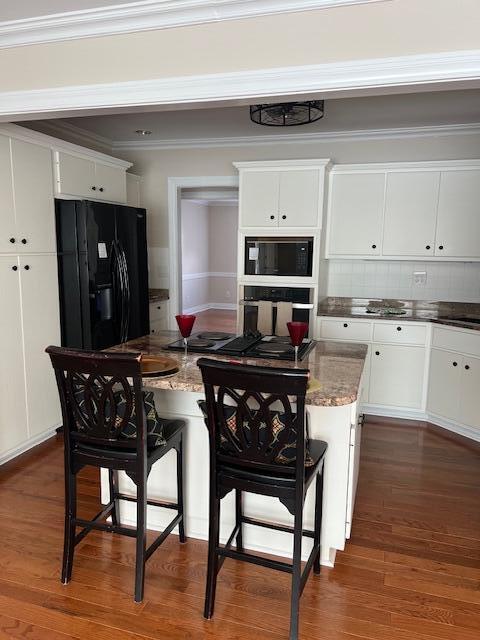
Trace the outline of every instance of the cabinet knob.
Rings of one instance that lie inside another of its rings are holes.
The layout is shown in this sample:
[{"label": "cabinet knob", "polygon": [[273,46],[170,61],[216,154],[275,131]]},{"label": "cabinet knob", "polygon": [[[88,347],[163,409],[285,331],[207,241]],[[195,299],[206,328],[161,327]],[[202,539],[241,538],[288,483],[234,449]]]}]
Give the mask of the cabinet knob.
[{"label": "cabinet knob", "polygon": [[372,244],[372,249],[376,249],[377,247],[377,245],[376,244]]},{"label": "cabinet knob", "polygon": [[14,237],[11,237],[9,240],[10,243],[15,243],[15,241],[16,241]]},{"label": "cabinet knob", "polygon": [[282,215],[282,219],[285,220],[286,220],[287,216],[286,215]]},{"label": "cabinet knob", "polygon": [[103,192],[104,190],[103,186],[102,188],[101,186],[99,189],[100,192]]},{"label": "cabinet knob", "polygon": [[24,267],[24,269],[28,271],[30,268],[30,267],[27,263]]},{"label": "cabinet knob", "polygon": [[430,245],[426,245],[426,250],[430,250],[431,248],[431,246]]},{"label": "cabinet knob", "polygon": [[275,216],[274,215],[270,215],[270,219],[273,220],[275,219]]},{"label": "cabinet knob", "polygon": [[95,191],[96,190],[96,186],[91,186],[91,190]]},{"label": "cabinet knob", "polygon": [[466,364],[468,365],[465,365],[465,369],[468,370],[470,369],[470,365]]},{"label": "cabinet knob", "polygon": [[397,331],[401,331],[402,329],[402,327],[398,326],[397,325],[397,329],[396,327]]},{"label": "cabinet knob", "polygon": [[348,323],[344,323],[343,326],[345,328],[349,327],[348,326]]},{"label": "cabinet knob", "polygon": [[455,367],[459,364],[455,361],[452,363],[454,367]]},{"label": "cabinet knob", "polygon": [[379,356],[380,354],[380,352],[379,351],[375,351],[375,355]]},{"label": "cabinet knob", "polygon": [[13,265],[12,268],[13,271],[17,271],[18,268],[17,265]]},{"label": "cabinet knob", "polygon": [[27,245],[27,239],[23,238],[21,239],[21,243],[25,245],[26,243]]},{"label": "cabinet knob", "polygon": [[444,246],[443,245],[439,245],[439,250],[443,250],[444,248]]},{"label": "cabinet knob", "polygon": [[161,310],[161,306],[160,305],[156,307],[158,308],[156,309]]}]

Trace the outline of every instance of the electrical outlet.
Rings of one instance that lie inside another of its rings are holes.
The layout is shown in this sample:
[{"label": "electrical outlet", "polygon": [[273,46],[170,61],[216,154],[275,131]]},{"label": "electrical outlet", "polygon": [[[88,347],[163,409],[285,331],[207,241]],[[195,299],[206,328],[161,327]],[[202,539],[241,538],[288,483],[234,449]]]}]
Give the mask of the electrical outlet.
[{"label": "electrical outlet", "polygon": [[413,282],[414,286],[426,286],[427,278],[427,272],[425,271],[417,271],[413,272]]},{"label": "electrical outlet", "polygon": [[226,297],[230,299],[231,296],[231,292],[228,290],[226,290]]}]

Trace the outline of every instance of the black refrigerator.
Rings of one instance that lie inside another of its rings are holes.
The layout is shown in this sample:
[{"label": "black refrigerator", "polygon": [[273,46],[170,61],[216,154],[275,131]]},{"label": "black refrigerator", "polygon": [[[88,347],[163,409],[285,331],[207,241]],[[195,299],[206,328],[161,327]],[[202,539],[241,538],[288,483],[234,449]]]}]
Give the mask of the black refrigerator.
[{"label": "black refrigerator", "polygon": [[55,203],[62,342],[63,346],[97,350],[106,348],[149,333],[148,268],[147,264],[146,213],[145,209],[88,201],[62,200],[56,199]]}]

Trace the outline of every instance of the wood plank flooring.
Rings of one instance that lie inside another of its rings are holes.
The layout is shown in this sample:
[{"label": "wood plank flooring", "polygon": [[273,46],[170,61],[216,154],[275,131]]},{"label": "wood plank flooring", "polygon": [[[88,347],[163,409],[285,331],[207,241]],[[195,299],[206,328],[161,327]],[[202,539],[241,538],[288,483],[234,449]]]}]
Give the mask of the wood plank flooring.
[{"label": "wood plank flooring", "polygon": [[[62,440],[54,438],[0,469],[0,638],[38,640],[126,640],[159,639],[280,640],[288,637],[289,576],[227,559],[220,574],[214,620],[206,621],[202,618],[207,543],[193,540],[182,546],[174,535],[154,555],[147,566],[145,603],[137,606],[133,601],[134,540],[93,532],[77,547],[72,582],[64,587],[59,580],[63,519]],[[301,638],[324,640],[354,640],[358,638],[381,640],[478,640],[480,631],[480,453],[422,428],[366,422],[364,430],[360,476],[352,536],[344,552],[338,553],[335,569],[323,568],[321,576],[309,578],[301,603]],[[79,512],[88,517],[98,510],[98,474],[88,471],[81,474]]]},{"label": "wood plank flooring", "polygon": [[236,333],[236,311],[230,310],[210,309],[205,311],[197,313],[194,328],[194,332],[197,333],[201,331],[223,331],[231,333]]}]

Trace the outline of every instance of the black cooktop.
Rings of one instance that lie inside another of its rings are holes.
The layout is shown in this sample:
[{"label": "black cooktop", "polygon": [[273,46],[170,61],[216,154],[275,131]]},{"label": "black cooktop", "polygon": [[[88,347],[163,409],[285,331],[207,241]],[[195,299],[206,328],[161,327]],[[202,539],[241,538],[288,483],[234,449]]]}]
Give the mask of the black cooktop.
[{"label": "black cooktop", "polygon": [[[252,357],[281,360],[295,360],[294,349],[288,336],[264,336],[257,333],[240,336],[219,332],[202,332],[192,335],[188,340],[188,351],[196,353],[229,355],[240,357]],[[315,345],[315,340],[305,339],[299,349],[299,360],[303,359]],[[184,352],[183,338],[170,344],[165,348]]]}]

